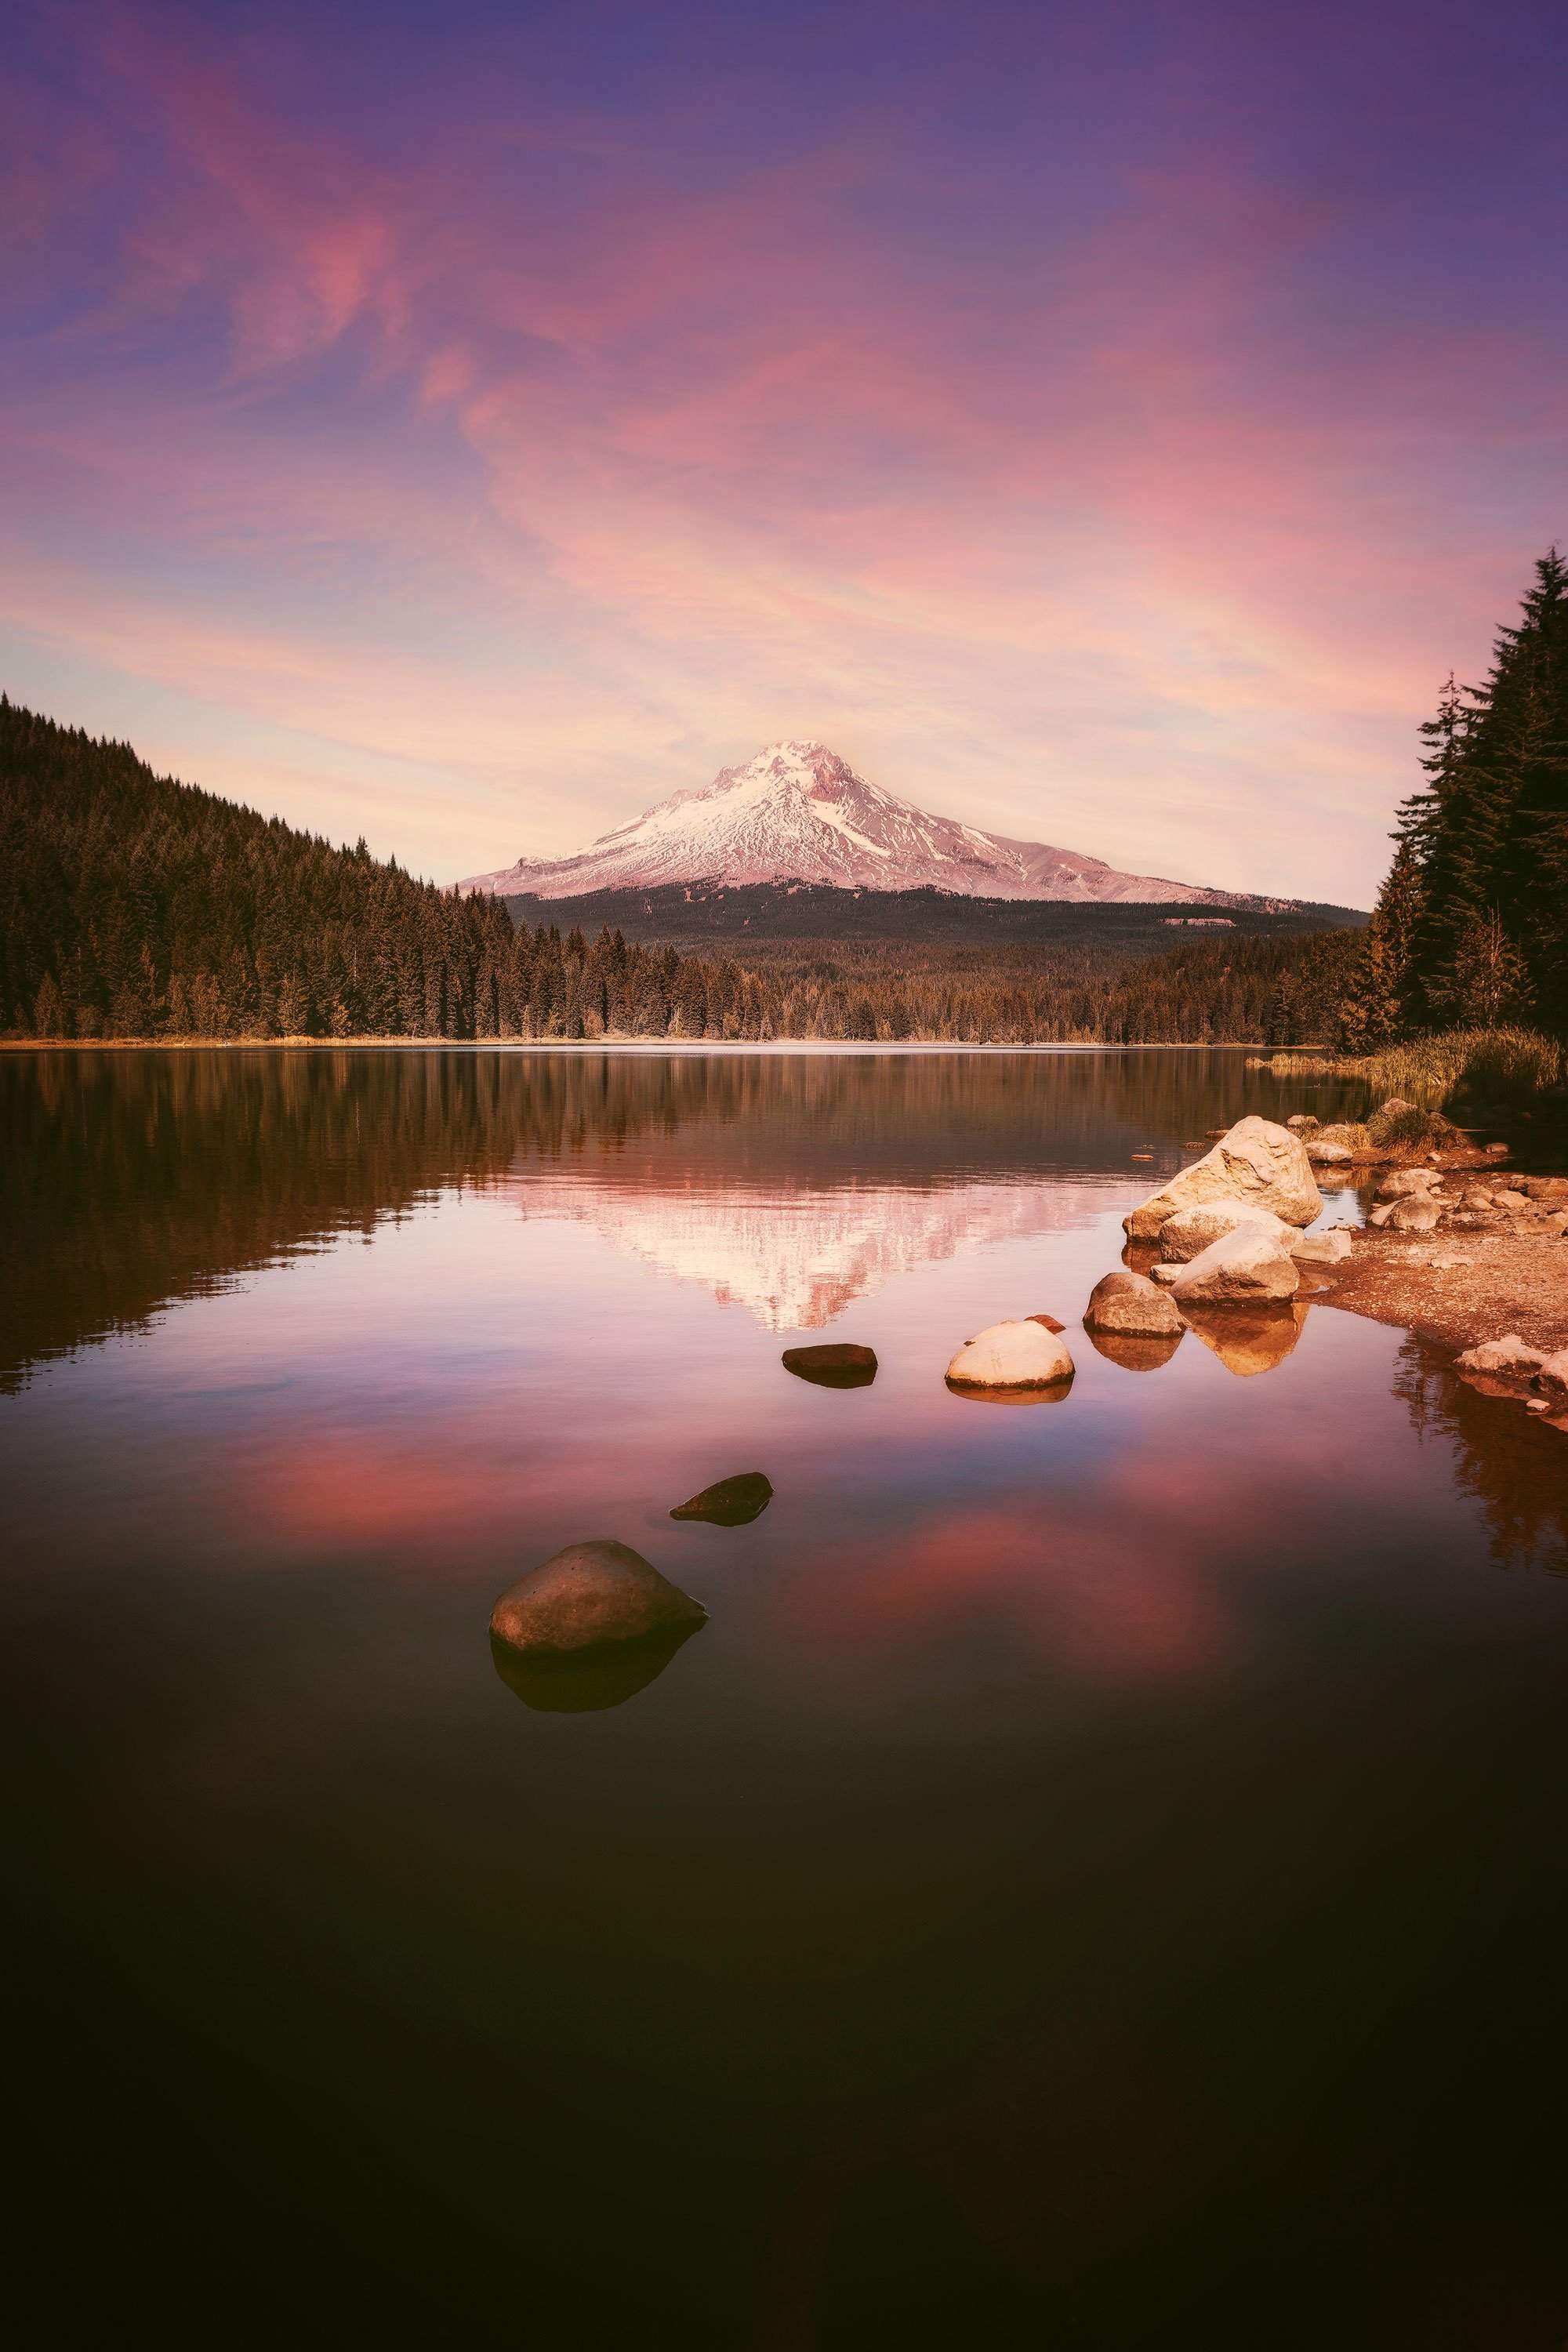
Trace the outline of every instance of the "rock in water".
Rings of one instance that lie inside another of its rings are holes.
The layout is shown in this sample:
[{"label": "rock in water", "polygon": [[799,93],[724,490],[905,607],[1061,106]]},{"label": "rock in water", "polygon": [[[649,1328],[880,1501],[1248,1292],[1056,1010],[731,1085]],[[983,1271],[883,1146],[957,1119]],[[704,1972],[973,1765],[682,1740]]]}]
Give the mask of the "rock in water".
[{"label": "rock in water", "polygon": [[1558,1402],[1568,1394],[1568,1348],[1557,1351],[1542,1363],[1535,1376],[1535,1384],[1546,1395]]},{"label": "rock in water", "polygon": [[631,1549],[611,1539],[595,1539],[571,1545],[521,1579],[496,1602],[489,1626],[494,1639],[528,1656],[568,1654],[607,1644],[635,1642],[706,1622],[707,1612]]},{"label": "rock in water", "polygon": [[1123,1222],[1129,1235],[1142,1237],[1157,1234],[1168,1219],[1183,1210],[1214,1201],[1233,1202],[1265,1210],[1299,1227],[1308,1224],[1321,1212],[1321,1200],[1303,1144],[1285,1128],[1252,1114],[1233,1126],[1209,1153],[1182,1172]]},{"label": "rock in water", "polygon": [[1314,1115],[1298,1114],[1289,1118],[1285,1123],[1289,1131],[1300,1136],[1304,1142],[1320,1129],[1321,1122]]},{"label": "rock in water", "polygon": [[1170,1287],[1170,1294],[1184,1311],[1192,1304],[1255,1303],[1294,1298],[1299,1280],[1297,1265],[1271,1234],[1244,1224],[1215,1243],[1184,1267]]},{"label": "rock in water", "polygon": [[1350,1147],[1337,1140],[1323,1140],[1314,1138],[1310,1139],[1306,1147],[1310,1161],[1328,1167],[1344,1166],[1352,1163],[1354,1155]]},{"label": "rock in water", "polygon": [[1218,1201],[1176,1212],[1160,1230],[1158,1237],[1162,1263],[1175,1265],[1189,1261],[1215,1241],[1245,1223],[1268,1231],[1284,1248],[1299,1236],[1300,1228],[1269,1213],[1232,1202]]},{"label": "rock in water", "polygon": [[1026,1319],[1037,1323],[1049,1332],[1059,1334],[1065,1330],[1066,1327],[1062,1322],[1047,1313],[1041,1313],[1030,1317]]},{"label": "rock in water", "polygon": [[710,1486],[682,1505],[672,1509],[669,1515],[675,1520],[699,1520],[727,1527],[745,1525],[755,1519],[773,1499],[773,1490],[765,1475],[754,1472],[737,1475]]},{"label": "rock in water", "polygon": [[1073,1360],[1061,1338],[1028,1318],[990,1326],[968,1342],[952,1358],[945,1373],[949,1384],[963,1391],[1040,1391],[1062,1387],[1073,1378]]},{"label": "rock in water", "polygon": [[1181,1316],[1172,1297],[1147,1277],[1126,1269],[1118,1269],[1105,1276],[1093,1290],[1083,1318],[1089,1331],[1147,1339],[1180,1338],[1183,1328]]},{"label": "rock in water", "polygon": [[872,1349],[851,1343],[827,1343],[784,1350],[782,1359],[784,1368],[798,1377],[826,1387],[845,1389],[871,1384],[877,1375],[878,1360]]},{"label": "rock in water", "polygon": [[1317,1234],[1299,1235],[1287,1244],[1288,1252],[1297,1263],[1321,1264],[1338,1264],[1350,1255],[1352,1248],[1352,1232],[1348,1226],[1340,1223]]}]

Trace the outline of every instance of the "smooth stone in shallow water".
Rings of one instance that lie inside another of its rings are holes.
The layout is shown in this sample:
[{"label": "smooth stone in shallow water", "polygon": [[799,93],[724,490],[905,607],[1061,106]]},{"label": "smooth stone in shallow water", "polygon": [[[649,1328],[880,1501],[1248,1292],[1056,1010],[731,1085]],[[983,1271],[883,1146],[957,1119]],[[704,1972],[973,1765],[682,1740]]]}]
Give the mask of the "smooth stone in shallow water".
[{"label": "smooth stone in shallow water", "polygon": [[574,1653],[521,1652],[491,1634],[492,1662],[500,1679],[530,1707],[543,1712],[600,1712],[621,1705],[654,1682],[700,1625],[693,1622],[634,1641],[603,1644]]},{"label": "smooth stone in shallow water", "polygon": [[1321,1212],[1321,1199],[1301,1140],[1283,1127],[1252,1114],[1237,1122],[1205,1156],[1182,1171],[1164,1188],[1122,1221],[1130,1236],[1152,1236],[1180,1211],[1209,1202],[1223,1201],[1265,1210],[1298,1226],[1306,1226]]},{"label": "smooth stone in shallow water", "polygon": [[709,1486],[682,1505],[672,1509],[669,1516],[676,1520],[699,1520],[727,1527],[744,1525],[755,1519],[773,1498],[773,1490],[765,1475],[754,1472],[737,1475]]},{"label": "smooth stone in shallow water", "polygon": [[945,1373],[949,1384],[966,1391],[1045,1391],[1070,1381],[1074,1369],[1071,1356],[1061,1338],[1030,1318],[990,1326],[964,1345],[952,1359]]},{"label": "smooth stone in shallow water", "polygon": [[1093,1290],[1083,1318],[1086,1329],[1138,1338],[1179,1339],[1183,1328],[1180,1314],[1173,1299],[1147,1277],[1124,1268],[1107,1274]]},{"label": "smooth stone in shallow water", "polygon": [[1178,1319],[1178,1328],[1173,1336],[1161,1338],[1130,1335],[1108,1331],[1085,1324],[1088,1336],[1097,1353],[1126,1371],[1145,1372],[1161,1369],[1171,1360],[1179,1346],[1185,1328]]},{"label": "smooth stone in shallow water", "polygon": [[1267,1212],[1235,1202],[1215,1201],[1181,1211],[1167,1220],[1157,1235],[1162,1263],[1178,1264],[1191,1261],[1215,1242],[1246,1224],[1263,1229],[1287,1248],[1299,1236],[1300,1227]]},{"label": "smooth stone in shallow water", "polygon": [[845,1389],[871,1384],[877,1375],[878,1360],[872,1349],[852,1343],[826,1343],[784,1350],[782,1360],[784,1368],[796,1376],[822,1386]]},{"label": "smooth stone in shallow water", "polygon": [[1184,1312],[1190,1304],[1248,1303],[1294,1297],[1299,1283],[1297,1265],[1270,1231],[1245,1223],[1221,1238],[1184,1266],[1171,1287],[1171,1295]]},{"label": "smooth stone in shallow water", "polygon": [[682,1629],[689,1631],[706,1622],[707,1612],[628,1547],[612,1539],[592,1539],[569,1546],[524,1576],[497,1601],[490,1622],[491,1635],[515,1651],[530,1654],[567,1654],[610,1643],[635,1642]]},{"label": "smooth stone in shallow water", "polygon": [[1251,1377],[1274,1370],[1294,1349],[1309,1308],[1283,1303],[1250,1307],[1235,1303],[1214,1307],[1194,1306],[1185,1312],[1187,1327],[1238,1377]]},{"label": "smooth stone in shallow water", "polygon": [[1041,1313],[1031,1316],[1026,1319],[1038,1324],[1049,1332],[1059,1334],[1065,1331],[1066,1328],[1065,1324],[1049,1314]]}]

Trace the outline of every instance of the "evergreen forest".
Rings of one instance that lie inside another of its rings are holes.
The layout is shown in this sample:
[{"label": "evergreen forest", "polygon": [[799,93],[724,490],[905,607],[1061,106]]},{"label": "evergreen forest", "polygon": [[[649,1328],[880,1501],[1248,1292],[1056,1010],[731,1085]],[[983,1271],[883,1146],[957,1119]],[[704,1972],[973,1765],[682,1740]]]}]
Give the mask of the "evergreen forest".
[{"label": "evergreen forest", "polygon": [[1538,562],[1517,624],[1500,628],[1489,674],[1478,687],[1459,687],[1450,675],[1434,718],[1423,726],[1425,782],[1400,809],[1392,865],[1362,941],[1340,1020],[1339,1043],[1358,1054],[1431,1032],[1529,1024],[1560,1039],[1568,1034],[1568,565],[1554,548]]},{"label": "evergreen forest", "polygon": [[816,954],[760,965],[627,940],[619,929],[514,923],[502,901],[439,888],[356,846],[343,849],[220,797],[157,775],[127,747],[55,724],[0,698],[0,1030],[15,1038],[590,1038],[601,1035],[994,1042],[1321,1043],[1331,1035],[1360,950],[1356,932],[1204,936],[1152,957],[1090,944],[1040,947],[1000,938],[989,950],[946,962],[890,944],[838,961]]}]

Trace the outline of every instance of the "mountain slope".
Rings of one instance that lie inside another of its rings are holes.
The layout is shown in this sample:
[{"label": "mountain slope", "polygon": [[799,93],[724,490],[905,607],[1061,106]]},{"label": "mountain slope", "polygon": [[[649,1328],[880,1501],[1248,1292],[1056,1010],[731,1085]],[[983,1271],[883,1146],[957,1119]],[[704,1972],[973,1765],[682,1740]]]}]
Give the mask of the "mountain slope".
[{"label": "mountain slope", "polygon": [[771,745],[741,768],[722,770],[706,789],[679,793],[575,856],[557,860],[520,859],[509,868],[468,878],[458,886],[464,891],[552,898],[605,890],[719,881],[734,887],[786,880],[888,891],[933,888],[973,898],[1074,901],[1289,906],[1289,900],[1260,900],[1166,879],[1122,873],[1096,858],[1038,843],[1018,841],[929,814],[868,781],[821,743],[788,741]]}]

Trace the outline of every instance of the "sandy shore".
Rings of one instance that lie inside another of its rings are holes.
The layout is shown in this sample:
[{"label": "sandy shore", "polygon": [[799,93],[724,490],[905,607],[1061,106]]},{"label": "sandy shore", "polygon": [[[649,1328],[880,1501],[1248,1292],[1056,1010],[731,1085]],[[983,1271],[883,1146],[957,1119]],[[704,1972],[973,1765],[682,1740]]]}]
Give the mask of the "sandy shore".
[{"label": "sandy shore", "polygon": [[1512,1331],[1544,1355],[1568,1347],[1568,1240],[1542,1231],[1483,1234],[1438,1231],[1422,1235],[1397,1234],[1369,1229],[1358,1234],[1352,1256],[1339,1266],[1312,1269],[1328,1286],[1318,1304],[1331,1305],[1389,1324],[1403,1326],[1456,1353]]}]

